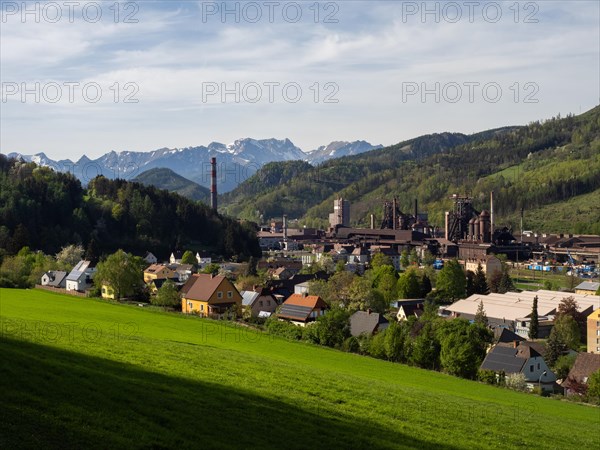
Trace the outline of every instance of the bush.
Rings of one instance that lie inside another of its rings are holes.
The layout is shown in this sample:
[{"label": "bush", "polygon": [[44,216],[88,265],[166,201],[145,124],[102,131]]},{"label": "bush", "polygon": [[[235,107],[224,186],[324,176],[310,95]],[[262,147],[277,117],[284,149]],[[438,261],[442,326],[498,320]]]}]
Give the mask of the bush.
[{"label": "bush", "polygon": [[498,381],[496,375],[494,371],[483,369],[479,369],[477,375],[477,379],[482,382],[489,384],[497,384]]},{"label": "bush", "polygon": [[556,375],[557,379],[566,379],[576,359],[576,355],[563,355],[558,358],[553,368],[553,370]]},{"label": "bush", "polygon": [[304,330],[303,328],[287,322],[280,321],[276,318],[270,319],[267,320],[266,325],[267,331],[271,334],[279,336],[289,340],[300,340],[303,338]]},{"label": "bush", "polygon": [[354,353],[360,353],[361,347],[359,340],[355,337],[351,336],[345,340],[344,341],[341,347],[342,350],[347,352]]},{"label": "bush", "polygon": [[386,329],[384,331],[376,334],[368,339],[367,353],[371,356],[380,359],[386,359],[386,354],[385,341]]},{"label": "bush", "polygon": [[520,373],[513,373],[515,374],[510,374],[506,376],[505,383],[506,387],[514,390],[521,391],[525,391],[527,386],[524,374]]}]

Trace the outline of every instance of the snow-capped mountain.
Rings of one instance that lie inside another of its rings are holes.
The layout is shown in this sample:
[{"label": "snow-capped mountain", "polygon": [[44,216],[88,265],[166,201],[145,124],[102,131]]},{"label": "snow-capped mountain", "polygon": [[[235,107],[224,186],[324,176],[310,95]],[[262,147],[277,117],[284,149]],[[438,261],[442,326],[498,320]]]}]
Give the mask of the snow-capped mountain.
[{"label": "snow-capped mountain", "polygon": [[353,155],[384,147],[381,145],[374,146],[365,141],[356,141],[352,142],[342,141],[335,141],[325,146],[321,146],[318,148],[307,153],[307,161],[312,164],[319,164],[329,159],[352,155]]},{"label": "snow-capped mountain", "polygon": [[26,161],[32,161],[43,166],[48,166],[58,171],[71,172],[85,184],[100,173],[108,178],[131,179],[143,172],[155,168],[168,168],[180,175],[206,187],[210,187],[210,161],[213,156],[217,158],[218,189],[220,193],[228,192],[255,173],[263,164],[278,161],[305,160],[312,163],[319,163],[330,158],[359,153],[382,146],[372,146],[364,141],[332,143],[307,154],[297,147],[289,140],[268,139],[260,140],[246,138],[239,139],[228,145],[216,142],[203,146],[171,149],[163,148],[147,152],[111,151],[94,160],[84,155],[77,161],[66,160],[54,161],[42,153],[30,156],[12,152],[8,157],[20,157]]}]

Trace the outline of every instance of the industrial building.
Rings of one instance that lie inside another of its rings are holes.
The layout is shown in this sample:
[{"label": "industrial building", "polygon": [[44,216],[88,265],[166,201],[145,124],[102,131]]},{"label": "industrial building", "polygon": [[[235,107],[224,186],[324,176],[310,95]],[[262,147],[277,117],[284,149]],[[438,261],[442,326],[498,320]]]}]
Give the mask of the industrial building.
[{"label": "industrial building", "polygon": [[571,293],[543,290],[536,291],[510,292],[503,294],[494,293],[486,295],[475,294],[465,299],[456,302],[443,309],[453,317],[460,317],[470,320],[474,319],[481,301],[489,322],[493,326],[503,326],[523,337],[528,338],[530,322],[530,317],[532,310],[534,297],[538,297],[538,307],[539,325],[538,338],[548,337],[553,325],[553,321],[560,303],[564,298],[573,297],[579,305],[579,312],[587,316],[600,307],[600,296],[575,294]]}]

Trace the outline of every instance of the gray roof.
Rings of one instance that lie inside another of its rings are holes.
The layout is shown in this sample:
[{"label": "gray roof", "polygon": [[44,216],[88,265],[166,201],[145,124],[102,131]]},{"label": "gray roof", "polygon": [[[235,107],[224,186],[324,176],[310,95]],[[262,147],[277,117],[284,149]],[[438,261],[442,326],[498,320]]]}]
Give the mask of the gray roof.
[{"label": "gray roof", "polygon": [[490,370],[497,372],[503,371],[507,374],[521,372],[522,368],[529,358],[538,356],[542,356],[530,346],[519,344],[515,349],[514,345],[499,344],[492,348],[481,365],[480,369]]},{"label": "gray roof", "polygon": [[81,260],[73,269],[69,274],[66,279],[68,281],[78,281],[82,274],[87,270],[91,263],[90,261]]},{"label": "gray roof", "polygon": [[592,282],[586,281],[581,283],[574,289],[577,289],[593,291],[597,291],[600,287],[600,282]]},{"label": "gray roof", "polygon": [[354,336],[358,336],[364,333],[371,334],[379,329],[380,330],[386,327],[390,323],[382,314],[364,311],[358,311],[350,317],[350,324],[351,334]]},{"label": "gray roof", "polygon": [[49,278],[49,282],[48,285],[56,287],[60,285],[67,275],[67,272],[63,271],[51,271],[47,272]]},{"label": "gray roof", "polygon": [[517,352],[515,348],[511,347],[497,345],[488,353],[481,366],[481,369],[490,370],[497,372],[503,371],[508,374],[511,373],[519,373],[526,362],[526,358],[517,357]]},{"label": "gray roof", "polygon": [[290,318],[300,320],[307,320],[313,310],[313,308],[309,306],[305,306],[293,304],[288,304],[284,303],[281,307],[279,311],[279,315]]},{"label": "gray roof", "polygon": [[251,291],[241,291],[240,293],[242,296],[242,305],[245,306],[252,306],[253,304],[259,296],[260,294],[259,292]]}]

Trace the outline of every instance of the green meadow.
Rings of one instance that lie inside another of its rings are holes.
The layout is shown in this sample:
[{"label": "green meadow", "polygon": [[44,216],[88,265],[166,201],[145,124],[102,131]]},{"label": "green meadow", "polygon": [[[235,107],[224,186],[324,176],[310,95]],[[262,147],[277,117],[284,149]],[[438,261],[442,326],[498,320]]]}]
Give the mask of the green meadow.
[{"label": "green meadow", "polygon": [[600,408],[518,393],[441,374],[302,343],[294,343],[234,325],[95,300],[70,297],[37,290],[0,290],[0,448],[254,448],[258,449],[493,448],[598,448],[600,444]]}]

